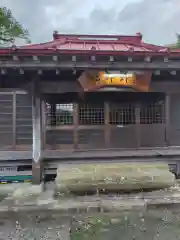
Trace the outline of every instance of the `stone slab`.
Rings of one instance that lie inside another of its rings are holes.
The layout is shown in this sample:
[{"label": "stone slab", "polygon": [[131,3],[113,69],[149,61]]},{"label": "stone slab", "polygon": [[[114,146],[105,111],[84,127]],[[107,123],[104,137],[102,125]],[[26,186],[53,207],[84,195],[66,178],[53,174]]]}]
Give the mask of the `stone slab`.
[{"label": "stone slab", "polygon": [[54,184],[47,185],[44,192],[42,185],[36,186],[30,184],[26,184],[15,189],[13,193],[4,198],[4,200],[0,202],[0,212],[10,211],[14,212],[31,211],[46,211],[59,212],[59,214],[66,215],[76,214],[76,215],[84,213],[85,214],[100,212],[112,212],[136,209],[145,209],[151,206],[154,206],[178,204],[180,203],[180,185],[178,184],[168,189],[162,191],[145,192],[126,194],[97,195],[89,196],[83,196],[75,197],[71,196],[67,197],[63,196],[59,197],[54,197]]},{"label": "stone slab", "polygon": [[43,186],[42,184],[38,185],[33,185],[30,183],[24,183],[26,184],[22,184],[18,186],[15,186],[14,184],[14,191],[9,194],[8,195],[2,202],[4,204],[8,203],[12,206],[13,205],[17,205],[21,204],[28,205],[35,205],[39,197],[42,195],[43,191]]},{"label": "stone slab", "polygon": [[4,196],[11,195],[15,190],[19,188],[19,189],[25,185],[27,183],[14,183],[10,184],[1,184],[0,187],[0,198],[3,198]]}]

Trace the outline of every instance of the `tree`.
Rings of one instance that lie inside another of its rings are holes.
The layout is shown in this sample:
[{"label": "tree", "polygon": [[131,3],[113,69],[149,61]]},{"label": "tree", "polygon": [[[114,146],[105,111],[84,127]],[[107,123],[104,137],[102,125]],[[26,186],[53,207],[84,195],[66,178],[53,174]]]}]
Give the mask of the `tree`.
[{"label": "tree", "polygon": [[180,48],[180,34],[176,34],[177,37],[176,48]]},{"label": "tree", "polygon": [[180,48],[180,34],[176,34],[176,38],[177,37],[176,43],[171,44],[167,47],[174,48],[172,49]]},{"label": "tree", "polygon": [[0,44],[4,44],[13,43],[17,39],[24,39],[28,42],[30,41],[29,38],[29,34],[27,30],[23,28],[21,24],[13,17],[11,10],[7,9],[6,7],[2,7],[1,9],[0,7]]}]

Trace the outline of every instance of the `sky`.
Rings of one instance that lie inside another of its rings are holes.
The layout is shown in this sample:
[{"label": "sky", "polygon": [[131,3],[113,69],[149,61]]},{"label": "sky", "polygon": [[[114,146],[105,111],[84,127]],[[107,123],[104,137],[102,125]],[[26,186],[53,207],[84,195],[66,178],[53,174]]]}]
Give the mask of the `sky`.
[{"label": "sky", "polygon": [[53,30],[56,30],[60,33],[68,33],[75,34],[79,33],[86,34],[106,34],[133,35],[137,32],[142,32],[144,41],[155,44],[168,44],[176,41],[176,33],[180,33],[180,0],[0,0],[0,7],[5,6],[11,9],[14,16],[29,32],[33,43],[38,43],[48,41],[52,39]]}]

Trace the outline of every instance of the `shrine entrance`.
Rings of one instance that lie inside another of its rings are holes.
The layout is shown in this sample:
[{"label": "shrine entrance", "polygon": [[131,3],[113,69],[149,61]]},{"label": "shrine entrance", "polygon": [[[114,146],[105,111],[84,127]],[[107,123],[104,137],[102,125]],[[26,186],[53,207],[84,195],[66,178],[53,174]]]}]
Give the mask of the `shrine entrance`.
[{"label": "shrine entrance", "polygon": [[[46,140],[47,148],[50,148],[62,151],[73,149],[80,150],[91,150],[128,148],[136,148],[158,146],[166,146],[165,125],[165,98],[164,94],[156,93],[121,92],[120,92],[98,92],[94,93],[89,93],[82,99],[74,99],[69,98],[70,93],[65,96],[64,97],[63,101],[46,105],[46,119],[47,129]],[[69,102],[65,99],[70,99],[73,101]]]}]

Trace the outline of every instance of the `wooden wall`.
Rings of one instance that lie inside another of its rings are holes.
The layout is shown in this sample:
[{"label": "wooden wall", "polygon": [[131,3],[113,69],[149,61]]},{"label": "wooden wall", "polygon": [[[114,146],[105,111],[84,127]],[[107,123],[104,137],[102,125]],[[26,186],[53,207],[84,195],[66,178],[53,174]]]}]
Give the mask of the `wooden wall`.
[{"label": "wooden wall", "polygon": [[[82,99],[77,100],[77,95],[69,93],[66,100],[66,95],[61,96],[62,104],[66,105],[70,104],[77,107],[75,112],[71,111],[72,123],[70,124],[47,125],[46,138],[46,147],[63,150],[78,148],[83,149],[125,148],[155,147],[166,146],[180,146],[180,95],[177,82],[170,85],[176,84],[176,92],[172,92],[171,88],[166,86],[163,88],[169,89],[170,103],[168,117],[166,110],[166,94],[159,90],[159,93],[108,93],[102,93],[107,97],[100,99],[100,93],[95,93],[90,97],[86,96]],[[0,150],[13,149],[23,150],[32,148],[32,99],[30,94],[0,93]],[[157,96],[161,96],[159,100],[161,107],[161,120],[152,113],[153,104],[153,99],[157,99]],[[112,122],[107,111],[116,112],[114,115],[116,119]],[[97,116],[98,110],[101,115],[101,121],[93,120],[93,116]],[[159,82],[151,86],[157,89],[161,87]],[[87,119],[83,122],[79,119],[83,117]],[[167,118],[169,123],[169,127],[167,130]],[[134,110],[128,113],[130,107]],[[126,95],[126,100],[124,100],[123,94]],[[135,116],[135,120],[129,120]],[[151,112],[148,116],[146,112]],[[60,113],[57,117],[60,118]],[[54,95],[48,95],[52,97]]]}]

